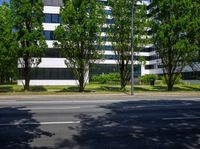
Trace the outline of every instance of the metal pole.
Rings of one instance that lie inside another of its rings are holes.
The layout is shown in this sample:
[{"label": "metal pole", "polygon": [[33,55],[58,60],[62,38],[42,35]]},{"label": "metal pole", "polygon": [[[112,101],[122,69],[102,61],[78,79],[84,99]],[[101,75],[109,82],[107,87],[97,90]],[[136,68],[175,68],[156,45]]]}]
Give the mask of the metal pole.
[{"label": "metal pole", "polygon": [[131,96],[135,95],[134,94],[134,63],[133,62],[134,58],[134,54],[133,41],[133,33],[134,29],[133,26],[134,28],[133,24],[134,26],[133,21],[134,7],[134,0],[132,0],[132,8],[131,12],[132,10],[131,21]]}]

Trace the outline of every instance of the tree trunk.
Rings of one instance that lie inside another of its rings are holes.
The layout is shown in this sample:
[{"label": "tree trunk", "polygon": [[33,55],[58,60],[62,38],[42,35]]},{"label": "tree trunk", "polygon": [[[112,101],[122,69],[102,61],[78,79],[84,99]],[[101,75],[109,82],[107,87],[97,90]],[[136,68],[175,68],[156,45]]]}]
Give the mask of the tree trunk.
[{"label": "tree trunk", "polygon": [[167,87],[168,91],[172,91],[174,83],[173,85],[172,80],[172,75],[170,73],[169,78],[167,83]]},{"label": "tree trunk", "polygon": [[124,60],[120,66],[120,80],[121,86],[121,90],[125,90],[126,84],[125,71],[125,67]]},{"label": "tree trunk", "polygon": [[0,79],[1,84],[3,84],[3,76],[1,76]]},{"label": "tree trunk", "polygon": [[168,91],[172,91],[173,86],[170,82],[168,85]]},{"label": "tree trunk", "polygon": [[30,72],[29,59],[27,58],[25,58],[24,61],[25,64],[24,73],[25,80],[24,91],[29,91],[30,89]]},{"label": "tree trunk", "polygon": [[120,76],[121,78],[121,90],[125,90],[126,85],[126,81],[124,76],[124,72],[121,72]]},{"label": "tree trunk", "polygon": [[84,90],[85,85],[84,87],[85,80],[84,79],[85,75],[84,72],[84,68],[80,68],[80,72],[79,85],[79,92],[83,92]]}]

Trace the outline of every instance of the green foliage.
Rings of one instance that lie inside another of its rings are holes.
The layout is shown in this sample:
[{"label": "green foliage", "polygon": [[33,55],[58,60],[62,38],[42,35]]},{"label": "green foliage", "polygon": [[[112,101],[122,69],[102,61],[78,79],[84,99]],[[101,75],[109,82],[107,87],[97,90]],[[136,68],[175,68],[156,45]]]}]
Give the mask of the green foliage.
[{"label": "green foliage", "polygon": [[10,4],[11,10],[13,28],[15,29],[14,35],[15,39],[18,44],[16,50],[17,48],[17,53],[21,63],[23,70],[25,78],[25,81],[24,90],[29,90],[30,74],[31,68],[38,65],[41,61],[41,56],[43,55],[44,51],[47,47],[47,45],[44,37],[42,34],[43,28],[42,23],[44,19],[43,11],[44,3],[43,5],[43,0],[36,0],[32,1],[28,0],[10,0]]},{"label": "green foliage", "polygon": [[112,10],[112,11],[111,15],[114,20],[114,24],[110,25],[109,27],[109,31],[108,33],[110,38],[109,39],[112,43],[112,47],[118,59],[119,70],[121,78],[121,89],[124,89],[130,79],[130,69],[131,47],[131,22],[132,2],[134,6],[134,14],[133,18],[134,24],[134,38],[133,36],[134,50],[136,52],[138,52],[142,46],[146,43],[147,43],[147,38],[143,38],[148,34],[145,28],[149,25],[148,24],[146,12],[147,9],[145,5],[140,5],[136,4],[141,1],[139,0],[108,0],[108,4],[109,4]]},{"label": "green foliage", "polygon": [[13,39],[14,39],[14,37],[12,33],[12,26],[10,9],[8,4],[4,3],[1,7],[0,5],[0,82],[3,83],[7,82],[8,81],[12,81],[15,77],[16,79],[17,71],[17,58],[15,49],[16,43]]},{"label": "green foliage", "polygon": [[200,28],[199,21],[199,16],[200,5],[196,5],[193,0],[175,0],[171,1],[165,0],[153,0],[150,9],[151,18],[152,22],[153,38],[152,38],[157,51],[161,59],[163,66],[163,71],[166,82],[168,86],[168,90],[172,90],[173,86],[179,75],[183,70],[186,65],[191,64],[196,56],[199,49],[196,40],[197,34]]},{"label": "green foliage", "polygon": [[[178,75],[178,76],[175,81],[174,84],[174,85],[178,84],[182,84],[182,75]],[[167,84],[167,80],[169,79],[166,80],[164,76],[161,77],[162,83],[163,84]]]},{"label": "green foliage", "polygon": [[157,78],[157,75],[153,74],[147,74],[145,75],[140,77],[140,79],[143,84],[147,84],[154,85],[155,82]]},{"label": "green foliage", "polygon": [[120,74],[118,73],[108,73],[110,74],[106,74],[96,75],[92,76],[92,77],[91,81],[100,82],[98,83],[104,84],[110,81],[115,82],[116,81],[120,81]]},{"label": "green foliage", "polygon": [[60,26],[58,26],[54,33],[55,37],[58,41],[54,43],[55,47],[62,49],[62,56],[66,58],[66,64],[68,68],[71,68],[73,73],[75,77],[79,82],[79,91],[83,91],[86,85],[87,78],[87,74],[89,70],[89,65],[94,63],[97,58],[99,54],[95,45],[99,45],[101,42],[101,38],[96,38],[96,36],[100,36],[101,31],[102,27],[105,22],[105,13],[103,9],[103,5],[95,0],[89,0],[91,1],[83,0],[73,0],[69,1],[65,0],[64,7],[61,7],[61,11],[60,13],[62,22]]}]

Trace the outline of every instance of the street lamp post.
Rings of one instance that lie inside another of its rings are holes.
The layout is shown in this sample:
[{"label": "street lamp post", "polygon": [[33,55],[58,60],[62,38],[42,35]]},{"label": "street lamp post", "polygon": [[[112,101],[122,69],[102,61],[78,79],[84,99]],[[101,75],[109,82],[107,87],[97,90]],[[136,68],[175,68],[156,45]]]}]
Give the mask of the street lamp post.
[{"label": "street lamp post", "polygon": [[134,25],[133,22],[134,8],[134,0],[132,0],[132,8],[131,13],[132,11],[131,20],[131,96],[135,95],[134,94],[134,63],[133,62],[134,58],[134,54],[133,41],[133,35],[134,27],[133,29]]}]

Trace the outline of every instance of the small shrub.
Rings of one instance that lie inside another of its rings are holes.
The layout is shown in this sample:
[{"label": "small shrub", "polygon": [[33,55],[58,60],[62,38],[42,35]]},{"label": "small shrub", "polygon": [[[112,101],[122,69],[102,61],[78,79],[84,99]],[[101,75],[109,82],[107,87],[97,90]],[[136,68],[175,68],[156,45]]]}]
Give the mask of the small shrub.
[{"label": "small shrub", "polygon": [[153,74],[146,74],[148,75],[141,76],[140,79],[143,85],[144,84],[149,84],[154,86],[155,84],[156,78],[157,80],[157,75]]},{"label": "small shrub", "polygon": [[92,76],[91,81],[100,82],[98,83],[104,84],[110,81],[115,81],[113,82],[120,81],[120,77],[119,73],[108,73],[110,74],[106,74],[96,75]]}]

